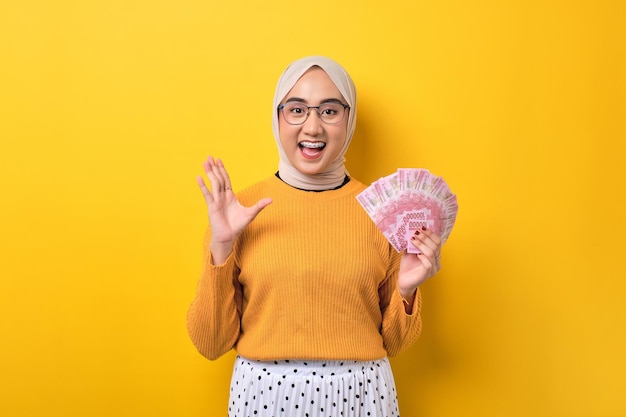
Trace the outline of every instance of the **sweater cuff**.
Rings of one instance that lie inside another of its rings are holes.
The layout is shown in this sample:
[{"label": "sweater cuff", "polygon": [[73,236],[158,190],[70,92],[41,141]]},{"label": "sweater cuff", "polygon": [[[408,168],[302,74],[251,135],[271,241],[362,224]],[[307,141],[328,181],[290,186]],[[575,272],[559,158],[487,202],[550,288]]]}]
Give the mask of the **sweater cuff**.
[{"label": "sweater cuff", "polygon": [[234,252],[235,251],[231,252],[227,258],[224,262],[224,263],[218,265],[214,265],[213,262],[212,257],[210,252],[208,253],[207,258],[206,264],[207,268],[215,269],[226,268],[233,264],[234,262]]}]

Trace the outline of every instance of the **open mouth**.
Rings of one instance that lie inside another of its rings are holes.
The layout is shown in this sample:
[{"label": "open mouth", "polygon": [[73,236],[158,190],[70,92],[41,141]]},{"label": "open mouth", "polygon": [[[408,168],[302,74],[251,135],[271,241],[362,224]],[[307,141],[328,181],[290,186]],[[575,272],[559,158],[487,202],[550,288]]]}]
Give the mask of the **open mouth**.
[{"label": "open mouth", "polygon": [[317,157],[322,151],[326,147],[326,143],[322,142],[318,142],[302,141],[298,145],[304,155],[305,156],[310,158]]}]

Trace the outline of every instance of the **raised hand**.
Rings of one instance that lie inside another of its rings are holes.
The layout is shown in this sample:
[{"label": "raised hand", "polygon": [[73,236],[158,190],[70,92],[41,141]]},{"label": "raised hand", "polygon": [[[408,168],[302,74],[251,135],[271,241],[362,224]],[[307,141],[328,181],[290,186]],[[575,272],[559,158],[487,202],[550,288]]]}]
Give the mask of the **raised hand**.
[{"label": "raised hand", "polygon": [[268,198],[262,199],[252,206],[246,207],[240,204],[232,190],[230,179],[222,161],[209,156],[203,165],[205,173],[210,181],[211,187],[210,191],[201,175],[196,178],[208,208],[208,215],[212,233],[210,248],[213,264],[218,265],[223,264],[232,251],[235,240],[245,228],[272,200]]}]

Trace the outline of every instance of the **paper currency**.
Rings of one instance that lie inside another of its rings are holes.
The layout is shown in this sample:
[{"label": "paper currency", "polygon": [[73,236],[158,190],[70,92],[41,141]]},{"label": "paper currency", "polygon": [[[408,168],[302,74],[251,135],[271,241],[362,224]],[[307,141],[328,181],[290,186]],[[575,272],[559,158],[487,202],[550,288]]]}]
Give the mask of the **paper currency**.
[{"label": "paper currency", "polygon": [[406,250],[410,253],[419,253],[418,249],[409,242],[415,231],[423,227],[431,229],[441,237],[443,242],[447,240],[453,228],[458,208],[457,199],[443,179],[432,174],[427,169],[411,168],[400,168],[395,172],[374,182],[366,189],[357,196],[357,200],[394,248],[399,252]]}]

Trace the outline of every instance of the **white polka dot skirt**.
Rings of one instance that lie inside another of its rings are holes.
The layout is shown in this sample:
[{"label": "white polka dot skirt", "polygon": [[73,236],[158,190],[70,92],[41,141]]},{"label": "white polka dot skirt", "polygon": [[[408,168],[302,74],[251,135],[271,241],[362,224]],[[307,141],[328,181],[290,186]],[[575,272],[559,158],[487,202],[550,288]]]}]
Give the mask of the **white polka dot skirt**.
[{"label": "white polka dot skirt", "polygon": [[234,366],[230,389],[229,410],[228,417],[399,417],[399,412],[395,384],[391,368],[387,358],[371,361],[313,361],[293,360],[263,361],[251,360],[237,355]]}]

